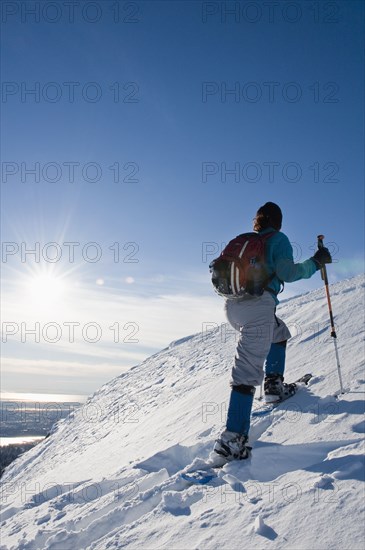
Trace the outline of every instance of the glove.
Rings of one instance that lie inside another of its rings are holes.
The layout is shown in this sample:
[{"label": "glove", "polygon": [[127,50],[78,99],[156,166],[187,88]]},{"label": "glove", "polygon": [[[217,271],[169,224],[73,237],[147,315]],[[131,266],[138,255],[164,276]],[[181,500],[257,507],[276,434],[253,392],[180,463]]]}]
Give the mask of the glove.
[{"label": "glove", "polygon": [[332,263],[332,259],[331,255],[329,251],[326,247],[321,247],[323,248],[319,248],[311,259],[315,262],[318,271],[320,269],[327,263]]}]

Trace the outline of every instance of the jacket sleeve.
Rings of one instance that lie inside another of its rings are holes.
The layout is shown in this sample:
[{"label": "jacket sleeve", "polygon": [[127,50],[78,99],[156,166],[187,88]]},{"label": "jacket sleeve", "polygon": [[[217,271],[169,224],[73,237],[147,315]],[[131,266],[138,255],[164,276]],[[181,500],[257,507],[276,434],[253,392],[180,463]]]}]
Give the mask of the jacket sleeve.
[{"label": "jacket sleeve", "polygon": [[315,263],[311,258],[300,263],[294,263],[293,254],[293,250],[288,238],[283,233],[280,241],[275,248],[274,255],[275,271],[278,278],[286,282],[293,282],[302,279],[308,279],[316,272],[317,268]]}]

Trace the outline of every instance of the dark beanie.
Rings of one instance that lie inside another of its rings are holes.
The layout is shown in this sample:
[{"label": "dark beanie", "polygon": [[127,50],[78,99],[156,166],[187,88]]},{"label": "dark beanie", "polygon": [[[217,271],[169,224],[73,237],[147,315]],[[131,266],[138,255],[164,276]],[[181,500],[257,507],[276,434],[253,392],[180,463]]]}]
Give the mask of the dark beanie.
[{"label": "dark beanie", "polygon": [[272,202],[268,202],[261,206],[258,210],[256,216],[255,221],[260,227],[255,230],[259,230],[264,229],[268,227],[272,227],[277,230],[280,230],[282,225],[282,213],[280,207],[276,204]]}]

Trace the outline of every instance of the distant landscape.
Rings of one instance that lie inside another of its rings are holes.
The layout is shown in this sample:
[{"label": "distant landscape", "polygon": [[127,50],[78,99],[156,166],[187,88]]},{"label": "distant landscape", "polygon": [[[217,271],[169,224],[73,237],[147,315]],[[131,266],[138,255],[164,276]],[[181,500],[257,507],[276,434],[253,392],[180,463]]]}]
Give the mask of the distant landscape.
[{"label": "distant landscape", "polygon": [[28,436],[45,436],[56,422],[66,417],[73,411],[77,409],[82,403],[78,402],[33,401],[20,401],[1,399],[1,419],[0,438]]},{"label": "distant landscape", "polygon": [[25,400],[1,399],[0,426],[0,478],[6,467],[21,454],[33,447],[49,434],[55,424],[66,417],[82,405],[82,395],[80,401],[63,401],[61,402],[44,400],[48,397],[44,396],[43,398],[36,400]]}]

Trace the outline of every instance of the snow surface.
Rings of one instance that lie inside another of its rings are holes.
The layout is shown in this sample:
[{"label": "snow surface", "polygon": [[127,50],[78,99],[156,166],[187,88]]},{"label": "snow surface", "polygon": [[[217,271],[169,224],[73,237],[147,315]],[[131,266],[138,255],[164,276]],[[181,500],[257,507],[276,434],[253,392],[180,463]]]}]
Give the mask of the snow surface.
[{"label": "snow surface", "polygon": [[190,485],[177,473],[197,458],[206,459],[223,425],[229,396],[229,376],[234,352],[236,336],[227,325],[180,340],[105,385],[90,398],[83,407],[56,425],[51,436],[16,460],[6,471],[2,480],[1,549],[96,550],[123,548],[162,549],[268,548],[307,549],[364,549],[364,388],[364,276],[360,276],[330,286],[336,324],[345,394],[337,397],[339,386],[333,342],[329,335],[327,304],[323,288],[286,301],[278,309],[278,314],[289,324],[293,335],[287,353],[287,380],[291,381],[308,372],[315,374],[309,386],[281,405],[270,416],[253,418],[251,431],[252,459],[226,465],[215,480],[206,486]]}]

